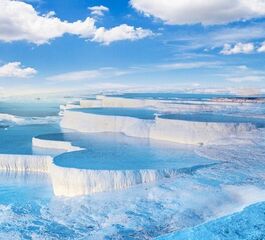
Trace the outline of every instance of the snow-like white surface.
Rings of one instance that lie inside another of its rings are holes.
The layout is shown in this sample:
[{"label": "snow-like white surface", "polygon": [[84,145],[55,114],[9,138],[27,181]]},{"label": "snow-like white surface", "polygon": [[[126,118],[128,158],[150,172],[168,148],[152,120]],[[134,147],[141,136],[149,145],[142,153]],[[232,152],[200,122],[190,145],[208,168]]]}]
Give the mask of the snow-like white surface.
[{"label": "snow-like white surface", "polygon": [[72,145],[71,142],[63,141],[41,139],[36,137],[33,137],[32,140],[32,146],[35,147],[43,148],[54,149],[59,149],[69,151],[75,151],[82,150],[82,148],[75,146]]},{"label": "snow-like white surface", "polygon": [[51,170],[51,175],[53,187],[55,195],[60,196],[66,196],[70,197],[108,191],[124,189],[138,184],[151,183],[163,178],[168,177],[176,176],[179,172],[176,170],[120,170],[115,171],[115,170],[110,171],[106,170],[90,170],[67,168],[59,167],[53,164]]},{"label": "snow-like white surface", "polygon": [[0,113],[0,121],[6,121],[14,123],[19,124],[24,122],[24,119],[20,117],[9,114]]},{"label": "snow-like white surface", "polygon": [[146,107],[157,105],[158,101],[154,100],[150,100],[134,99],[128,99],[116,97],[103,97],[102,100],[103,107],[131,107],[135,108]]},{"label": "snow-like white surface", "polygon": [[[100,192],[124,189],[138,184],[147,183],[151,183],[163,178],[167,178],[175,176],[179,173],[177,169],[150,169],[142,170],[144,169],[134,170],[91,170],[70,168],[60,167],[53,163],[53,158],[49,156],[31,155],[6,155],[2,154],[0,157],[0,170],[10,172],[8,171],[19,172],[37,172],[48,173],[51,178],[54,194],[57,196],[65,196],[70,197],[90,194]],[[66,151],[74,151],[82,149],[74,146],[69,142],[45,140],[37,138],[33,138],[32,142],[35,147],[59,149],[63,149]]]},{"label": "snow-like white surface", "polygon": [[71,129],[82,132],[117,132],[125,134],[129,136],[154,139],[159,140],[163,140],[180,143],[191,144],[206,144],[224,138],[232,136],[238,136],[243,133],[255,129],[255,126],[249,123],[216,123],[198,122],[164,119],[158,117],[154,120],[147,120],[129,117],[119,116],[107,116],[75,111],[68,111],[66,110],[61,122],[61,127]]},{"label": "snow-like white surface", "polygon": [[226,123],[198,122],[186,121],[178,120],[164,119],[157,117],[155,123],[151,128],[149,137],[153,139],[169,141],[188,144],[208,144],[218,140],[232,136],[239,136],[244,133],[255,129],[254,125],[247,123]]},{"label": "snow-like white surface", "polygon": [[21,155],[1,154],[0,157],[0,169],[4,171],[28,172],[42,172],[46,173],[50,171],[50,167],[52,162],[52,157],[48,156]]},{"label": "snow-like white surface", "polygon": [[160,100],[144,99],[130,99],[119,97],[115,97],[98,95],[96,100],[92,100],[94,99],[81,100],[79,105],[83,108],[96,107],[115,107],[122,108],[120,107],[129,108],[136,108],[149,107],[153,107],[157,108],[166,106],[167,105],[167,101]]},{"label": "snow-like white surface", "polygon": [[154,182],[162,178],[175,176],[178,174],[178,170],[171,169],[171,170],[118,170],[90,170],[67,168],[56,166],[52,161],[52,157],[48,156],[30,155],[0,155],[0,170],[8,172],[10,171],[17,172],[38,172],[50,174],[52,182],[54,194],[57,196],[65,196],[70,197],[90,194],[100,192],[124,189],[138,184]]},{"label": "snow-like white surface", "polygon": [[85,100],[80,100],[80,107],[85,108],[89,108],[102,107],[103,103],[102,105],[102,100],[92,99],[89,99]]},{"label": "snow-like white surface", "polygon": [[110,116],[92,114],[74,111],[65,111],[64,115],[60,124],[62,128],[71,129],[82,132],[94,133],[97,132],[116,132],[123,133],[129,136],[138,137],[149,138],[150,128],[153,123],[153,121],[143,119],[139,119],[130,117]]}]

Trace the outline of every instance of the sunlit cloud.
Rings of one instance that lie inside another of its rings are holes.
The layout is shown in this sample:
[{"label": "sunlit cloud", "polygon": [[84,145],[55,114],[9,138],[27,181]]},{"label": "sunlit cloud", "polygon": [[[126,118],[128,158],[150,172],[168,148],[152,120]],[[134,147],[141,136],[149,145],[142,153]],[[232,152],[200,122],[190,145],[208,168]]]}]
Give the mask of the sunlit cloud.
[{"label": "sunlit cloud", "polygon": [[261,17],[265,16],[265,4],[264,0],[257,0],[253,1],[239,0],[234,1],[228,0],[213,0],[209,1],[201,0],[186,1],[158,0],[130,0],[131,4],[134,8],[143,13],[147,16],[152,16],[159,19],[163,21],[167,24],[175,25],[190,24],[196,24],[200,23],[204,25],[224,24],[236,21],[244,20]]},{"label": "sunlit cloud", "polygon": [[110,11],[108,10],[110,9],[102,5],[99,6],[95,6],[87,8],[91,11],[91,13],[92,15],[97,16],[103,16],[105,13],[106,12]]},{"label": "sunlit cloud", "polygon": [[34,68],[28,67],[23,67],[21,63],[19,62],[11,62],[4,65],[0,66],[0,78],[28,78],[34,76],[37,72]]},{"label": "sunlit cloud", "polygon": [[246,54],[253,53],[255,51],[255,47],[253,43],[238,43],[233,46],[229,44],[225,44],[223,49],[222,49],[220,53],[225,55],[242,54]]},{"label": "sunlit cloud", "polygon": [[74,22],[69,22],[56,17],[55,12],[51,11],[44,15],[42,15],[33,8],[33,6],[25,2],[9,0],[1,0],[0,3],[0,40],[7,42],[19,41],[24,40],[39,45],[48,43],[53,39],[61,37],[65,34],[73,35],[92,41],[99,42],[105,44],[110,44],[111,42],[125,40],[137,40],[153,35],[150,30],[135,27],[124,24],[108,29],[102,27],[98,28],[95,24],[95,19],[88,17],[83,21],[81,19]]}]

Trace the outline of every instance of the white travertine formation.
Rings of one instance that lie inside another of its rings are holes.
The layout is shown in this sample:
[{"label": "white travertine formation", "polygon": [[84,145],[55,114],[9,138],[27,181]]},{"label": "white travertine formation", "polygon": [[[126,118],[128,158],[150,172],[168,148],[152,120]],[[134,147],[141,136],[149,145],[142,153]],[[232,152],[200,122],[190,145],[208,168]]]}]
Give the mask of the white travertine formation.
[{"label": "white travertine formation", "polygon": [[163,119],[158,117],[155,123],[151,128],[149,137],[153,139],[162,140],[181,143],[188,144],[209,144],[220,139],[222,139],[233,136],[239,136],[243,133],[255,129],[255,125],[248,123],[226,123],[204,122],[197,122],[178,120],[167,119]]},{"label": "white travertine formation", "polygon": [[168,101],[159,100],[145,99],[131,99],[119,97],[115,97],[98,95],[96,99],[88,99],[80,100],[80,105],[83,109],[84,108],[105,107],[132,108],[153,107],[158,108],[158,107],[166,105]]},{"label": "white travertine formation", "polygon": [[97,132],[114,132],[123,133],[129,136],[138,137],[148,138],[149,136],[150,128],[154,121],[150,120],[141,119],[130,117],[113,116],[107,115],[99,115],[81,112],[73,111],[68,111],[66,110],[62,119],[61,124],[61,128],[72,129],[82,132],[96,133]]},{"label": "white travertine formation", "polygon": [[128,99],[116,97],[109,97],[101,96],[100,98],[102,101],[102,107],[119,107],[130,108],[128,107],[136,108],[143,107],[154,106],[154,103],[158,104],[158,101],[154,100],[135,99]]},{"label": "white travertine formation", "polygon": [[51,177],[52,179],[53,189],[56,196],[65,196],[70,197],[82,195],[92,194],[92,193],[124,189],[133,186],[137,184],[150,183],[166,177],[170,177],[175,176],[179,173],[178,170],[171,169],[171,170],[128,170],[90,170],[67,168],[59,167],[55,165],[52,165]]},{"label": "white travertine formation", "polygon": [[65,150],[69,152],[71,151],[75,151],[82,150],[82,148],[75,146],[72,145],[71,142],[64,141],[50,140],[42,139],[37,137],[33,137],[32,140],[32,146],[35,147],[43,148],[54,149],[58,149]]},{"label": "white travertine formation", "polygon": [[83,99],[85,100],[80,100],[80,107],[85,108],[91,108],[102,107],[102,100],[92,99]]},{"label": "white travertine formation", "polygon": [[28,155],[18,155],[0,154],[0,170],[6,171],[27,172],[40,172],[45,173],[50,171],[50,167],[52,163],[52,157],[48,156]]},{"label": "white travertine formation", "polygon": [[81,108],[80,104],[78,105],[79,104],[67,103],[69,104],[61,105],[60,106],[60,110],[65,111],[63,110],[76,108]]},{"label": "white travertine formation", "polygon": [[0,157],[0,170],[8,172],[10,171],[19,172],[32,172],[47,173],[50,175],[53,187],[54,194],[57,196],[62,196],[71,197],[90,194],[107,191],[124,189],[137,184],[150,183],[162,178],[175,176],[180,172],[176,169],[146,170],[141,169],[137,170],[91,170],[70,168],[66,168],[55,165],[52,161],[52,157],[48,156],[32,155],[8,155],[2,154]]},{"label": "white travertine formation", "polygon": [[217,140],[232,136],[237,136],[245,132],[255,129],[255,125],[248,123],[225,123],[203,122],[196,122],[179,120],[163,119],[158,117],[154,120],[149,120],[120,116],[109,116],[73,111],[68,111],[66,110],[61,122],[61,127],[76,130],[76,131],[93,133],[98,132],[117,132],[122,133],[128,136],[156,139],[157,140],[163,140],[180,143],[191,144],[206,144],[211,142]]}]

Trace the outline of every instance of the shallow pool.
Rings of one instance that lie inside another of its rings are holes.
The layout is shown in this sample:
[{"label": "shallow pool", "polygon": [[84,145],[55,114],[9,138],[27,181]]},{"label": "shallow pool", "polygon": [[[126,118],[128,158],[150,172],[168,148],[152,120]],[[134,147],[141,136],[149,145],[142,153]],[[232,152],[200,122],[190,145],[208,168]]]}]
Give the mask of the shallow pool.
[{"label": "shallow pool", "polygon": [[189,168],[193,166],[209,164],[214,163],[214,161],[198,156],[194,151],[194,147],[185,146],[168,142],[134,138],[120,134],[108,133],[82,134],[77,133],[67,133],[62,134],[52,134],[41,136],[42,139],[59,140],[70,141],[73,145],[85,148],[85,150],[81,151],[65,153],[54,158],[54,162],[59,166],[85,169],[104,170],[127,170],[150,169],[172,169]]},{"label": "shallow pool", "polygon": [[10,204],[25,205],[32,204],[36,204],[36,201],[40,203],[46,201],[52,197],[53,193],[49,176],[45,174],[30,173],[26,173],[8,172],[0,171],[0,204],[6,205]]},{"label": "shallow pool", "polygon": [[33,100],[25,99],[12,99],[14,100],[4,101],[0,101],[0,113],[3,113],[17,116],[26,117],[41,117],[52,116],[56,116],[60,110],[59,106],[61,102],[59,100],[49,101],[40,100],[32,99]]},{"label": "shallow pool", "polygon": [[163,119],[182,120],[186,121],[203,122],[208,122],[227,123],[252,123],[259,127],[265,127],[265,119],[259,118],[243,117],[230,115],[226,115],[209,113],[188,113],[186,114],[167,114],[159,116],[159,117]]},{"label": "shallow pool", "polygon": [[33,137],[40,134],[45,134],[55,132],[60,132],[60,127],[56,124],[38,124],[34,125],[18,125],[7,128],[0,128],[0,154],[32,154],[32,137]]}]

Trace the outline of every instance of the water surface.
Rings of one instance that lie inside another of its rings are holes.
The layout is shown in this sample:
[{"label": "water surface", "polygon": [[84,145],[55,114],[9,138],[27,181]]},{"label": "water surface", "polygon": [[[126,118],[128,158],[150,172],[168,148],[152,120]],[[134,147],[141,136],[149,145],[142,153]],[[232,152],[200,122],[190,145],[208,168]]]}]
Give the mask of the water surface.
[{"label": "water surface", "polygon": [[181,145],[168,142],[129,137],[122,134],[110,133],[96,133],[92,134],[68,133],[69,134],[50,134],[42,136],[39,138],[54,140],[66,140],[72,142],[73,145],[85,148],[85,150],[81,151],[65,153],[54,158],[54,161],[57,165],[65,167],[71,167],[84,169],[105,170],[126,170],[149,169],[173,169],[188,168],[197,165],[204,165],[214,163],[214,161],[199,156],[194,152],[194,148],[189,146]]},{"label": "water surface", "polygon": [[182,113],[178,114],[167,114],[159,116],[161,118],[165,119],[180,120],[198,122],[206,122],[227,123],[252,123],[258,126],[259,127],[264,127],[265,125],[265,119],[259,118],[243,117],[230,115],[226,115],[211,113],[187,113],[185,114]]}]

